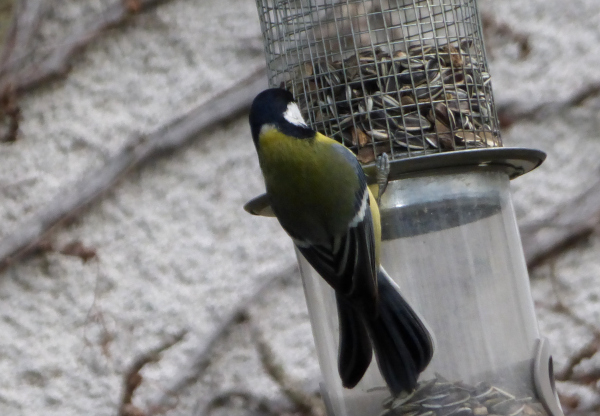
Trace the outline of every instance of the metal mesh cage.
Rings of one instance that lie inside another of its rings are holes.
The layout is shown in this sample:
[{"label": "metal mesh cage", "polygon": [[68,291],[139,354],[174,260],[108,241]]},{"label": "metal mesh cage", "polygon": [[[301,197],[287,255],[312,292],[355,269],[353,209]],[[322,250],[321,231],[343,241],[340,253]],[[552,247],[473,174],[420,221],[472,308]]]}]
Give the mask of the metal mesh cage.
[{"label": "metal mesh cage", "polygon": [[294,94],[306,118],[317,131],[339,141],[354,151],[362,163],[369,163],[385,151],[392,160],[433,153],[487,147],[501,147],[501,142],[483,43],[479,14],[475,0],[257,0],[269,73],[269,82],[272,87],[284,86]]}]

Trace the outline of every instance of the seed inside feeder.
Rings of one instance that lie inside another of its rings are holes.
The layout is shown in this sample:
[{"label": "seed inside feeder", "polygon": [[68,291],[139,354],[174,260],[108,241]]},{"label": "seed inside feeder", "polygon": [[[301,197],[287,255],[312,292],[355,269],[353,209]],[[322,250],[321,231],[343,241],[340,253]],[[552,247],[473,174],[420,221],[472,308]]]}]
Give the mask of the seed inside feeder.
[{"label": "seed inside feeder", "polygon": [[548,416],[542,405],[531,397],[517,397],[498,387],[482,382],[474,386],[461,382],[450,382],[438,374],[436,378],[420,382],[412,393],[403,393],[399,396],[385,399],[382,404],[384,410],[380,416],[494,416]]},{"label": "seed inside feeder", "polygon": [[302,64],[300,74],[287,83],[287,88],[294,91],[304,115],[313,112],[311,118],[316,129],[352,148],[363,163],[370,163],[382,152],[390,153],[396,158],[411,154],[486,147],[500,147],[501,143],[491,107],[490,75],[486,72],[483,64],[472,57],[466,44],[459,47],[445,45],[438,48],[418,45],[391,55],[379,48],[358,53],[345,59],[330,62],[322,60]]}]

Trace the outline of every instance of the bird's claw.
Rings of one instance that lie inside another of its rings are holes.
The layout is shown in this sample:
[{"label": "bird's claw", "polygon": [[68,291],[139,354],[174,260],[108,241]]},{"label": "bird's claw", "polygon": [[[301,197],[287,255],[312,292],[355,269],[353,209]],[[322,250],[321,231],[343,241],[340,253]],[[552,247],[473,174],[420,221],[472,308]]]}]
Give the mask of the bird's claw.
[{"label": "bird's claw", "polygon": [[385,152],[378,156],[376,163],[377,171],[378,194],[377,199],[378,206],[379,205],[381,198],[387,187],[388,182],[389,178],[390,168],[390,163],[388,155]]}]

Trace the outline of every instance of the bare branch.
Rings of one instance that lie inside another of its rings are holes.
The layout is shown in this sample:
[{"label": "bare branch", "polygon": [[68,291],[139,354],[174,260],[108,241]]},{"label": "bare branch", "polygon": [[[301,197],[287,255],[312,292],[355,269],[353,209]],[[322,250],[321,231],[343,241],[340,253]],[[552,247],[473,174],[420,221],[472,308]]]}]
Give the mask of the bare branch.
[{"label": "bare branch", "polygon": [[4,126],[0,126],[0,143],[8,143],[16,141],[18,136],[19,126],[21,119],[21,110],[18,104],[16,93],[9,88],[9,89],[0,92],[0,122],[4,122]]},{"label": "bare branch", "polygon": [[222,92],[185,115],[147,135],[138,137],[107,161],[102,168],[83,177],[76,183],[63,189],[46,205],[35,212],[16,226],[13,232],[0,239],[0,271],[27,255],[36,247],[37,243],[62,224],[78,215],[81,210],[104,195],[111,187],[129,171],[150,160],[176,150],[194,140],[199,139],[202,132],[237,116],[248,109],[255,95],[266,86],[266,78],[264,69],[260,69],[247,78],[237,83],[232,87]]},{"label": "bare branch", "polygon": [[508,128],[516,123],[525,121],[534,122],[546,119],[557,114],[561,114],[570,109],[584,105],[587,100],[600,96],[600,81],[587,84],[579,90],[574,92],[569,98],[564,101],[541,103],[532,107],[525,107],[517,103],[511,102],[497,105],[497,110],[501,128]]},{"label": "bare branch", "polygon": [[[98,13],[74,29],[65,39],[55,44],[53,48],[45,53],[43,58],[33,61],[27,65],[23,65],[24,55],[21,51],[17,56],[8,57],[3,69],[4,76],[0,82],[0,91],[10,89],[19,94],[32,89],[51,79],[62,76],[67,73],[70,67],[71,58],[106,30],[124,23],[133,15],[140,11],[149,9],[169,0],[140,0],[132,1],[117,0],[103,11]],[[39,3],[50,3],[41,1]]]},{"label": "bare branch", "polygon": [[170,384],[170,385],[162,395],[148,406],[148,415],[160,414],[168,405],[171,398],[179,394],[186,388],[201,378],[210,363],[213,351],[218,344],[234,325],[246,319],[249,307],[258,300],[270,289],[280,281],[290,276],[298,274],[298,267],[295,265],[287,268],[282,271],[271,276],[261,279],[263,282],[256,290],[253,294],[246,299],[238,303],[237,307],[227,316],[203,345],[198,350],[198,354],[191,359],[188,367],[189,371],[179,374]]},{"label": "bare branch", "polygon": [[15,63],[21,63],[31,52],[31,45],[39,26],[40,22],[49,9],[50,3],[43,0],[21,0],[15,2],[12,20],[5,37],[4,48],[0,57],[0,75],[16,68]]},{"label": "bare branch", "polygon": [[0,143],[16,141],[19,128],[20,114],[18,99],[21,94],[37,87],[48,81],[66,74],[69,70],[72,57],[107,29],[124,23],[135,13],[145,10],[167,1],[168,0],[118,0],[77,27],[63,40],[55,43],[47,50],[34,51],[32,45],[41,20],[49,9],[51,2],[40,0],[22,0],[16,2],[11,25],[6,37],[5,47],[0,58],[0,120],[4,125],[0,132]]},{"label": "bare branch", "polygon": [[574,371],[574,368],[584,360],[592,357],[600,351],[600,340],[596,337],[584,346],[577,352],[573,355],[568,358],[568,361],[563,369],[559,372],[555,372],[555,378],[560,381],[568,381],[572,379]]},{"label": "bare branch", "polygon": [[137,357],[124,374],[124,385],[119,414],[121,416],[130,416],[141,413],[132,404],[132,400],[134,392],[138,388],[142,381],[142,377],[139,373],[145,365],[149,363],[158,361],[162,352],[170,348],[182,340],[188,331],[183,330],[157,347]]},{"label": "bare branch", "polygon": [[536,267],[546,259],[566,249],[578,241],[592,233],[597,228],[600,217],[600,179],[584,193],[572,200],[562,205],[542,219],[534,224],[521,226],[520,231],[527,263],[530,268]]}]

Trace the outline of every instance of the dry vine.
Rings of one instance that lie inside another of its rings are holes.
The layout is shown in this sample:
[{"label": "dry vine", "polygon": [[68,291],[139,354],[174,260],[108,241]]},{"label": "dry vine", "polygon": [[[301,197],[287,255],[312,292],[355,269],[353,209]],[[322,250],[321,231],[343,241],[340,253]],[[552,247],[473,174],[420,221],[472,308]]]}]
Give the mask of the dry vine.
[{"label": "dry vine", "polygon": [[587,100],[600,96],[600,83],[599,81],[587,84],[564,101],[540,103],[532,107],[525,107],[517,103],[509,102],[497,105],[497,110],[500,124],[502,128],[509,128],[514,124],[520,122],[538,122],[577,107],[584,105]]},{"label": "dry vine", "polygon": [[115,155],[108,159],[105,165],[97,171],[85,175],[76,184],[63,188],[52,201],[18,224],[13,232],[0,239],[0,272],[20,259],[36,251],[39,244],[46,240],[49,234],[60,225],[77,216],[84,208],[104,195],[120,179],[128,172],[148,161],[180,148],[193,140],[201,138],[201,133],[234,118],[249,108],[254,96],[266,86],[264,69],[260,69],[228,89],[222,92],[183,116],[149,134],[138,137],[125,146]]},{"label": "dry vine", "polygon": [[19,77],[17,63],[23,62],[31,52],[33,39],[39,27],[40,22],[49,9],[49,3],[41,0],[22,0],[14,3],[11,24],[5,35],[0,63],[0,121],[4,121],[5,125],[0,134],[0,142],[14,142],[17,138],[21,113],[17,101],[17,93],[14,80]]},{"label": "dry vine", "polygon": [[298,268],[294,265],[270,276],[259,279],[263,283],[256,289],[252,295],[238,303],[238,304],[217,327],[212,334],[203,345],[199,346],[198,352],[185,367],[188,371],[180,373],[172,380],[168,384],[163,394],[153,401],[147,406],[148,410],[145,414],[150,415],[160,414],[163,410],[171,407],[170,403],[172,398],[182,393],[183,391],[201,378],[211,362],[212,355],[215,348],[232,327],[241,322],[246,320],[249,308],[257,301],[262,298],[267,291],[276,287],[278,283],[286,279],[290,279],[298,274]]},{"label": "dry vine", "polygon": [[49,10],[51,2],[40,0],[22,0],[16,2],[11,25],[7,33],[3,51],[0,57],[0,122],[4,121],[5,126],[0,133],[0,142],[14,142],[17,138],[21,114],[18,102],[19,96],[41,86],[52,80],[65,76],[69,71],[73,57],[108,29],[122,25],[139,12],[149,10],[169,0],[134,0],[128,1],[118,0],[101,12],[97,13],[71,31],[65,38],[45,50],[33,51],[33,42],[41,21]]},{"label": "dry vine", "polygon": [[[556,271],[556,266],[554,262],[550,262],[548,277],[553,289],[555,300],[552,304],[544,301],[537,301],[536,306],[541,307],[557,314],[564,316],[570,320],[576,325],[584,328],[593,336],[590,340],[581,346],[568,357],[566,362],[560,369],[555,372],[555,379],[561,381],[567,381],[582,386],[586,386],[600,394],[600,390],[598,384],[600,381],[600,369],[594,367],[583,372],[575,370],[584,361],[590,359],[600,352],[600,327],[578,315],[575,311],[564,302],[561,293],[562,289],[558,287],[559,283]],[[576,410],[579,405],[579,399],[575,396],[563,395],[559,394],[563,407],[567,414],[577,414]],[[591,409],[595,412],[599,409]]]},{"label": "dry vine", "polygon": [[539,221],[534,224],[522,226],[520,229],[523,246],[528,266],[532,268],[538,266],[544,261],[567,249],[596,230],[600,220],[600,179],[587,190],[575,198],[566,202],[552,211]]},{"label": "dry vine", "polygon": [[[164,3],[169,0],[141,0],[129,1],[117,0],[104,10],[92,16],[85,22],[75,28],[62,40],[54,43],[53,47],[40,53],[41,58],[32,60],[27,64],[22,64],[29,53],[30,40],[16,42],[14,47],[7,56],[2,58],[3,63],[0,81],[0,91],[6,90],[9,86],[18,94],[29,91],[51,80],[65,75],[70,68],[70,64],[74,55],[81,51],[94,40],[107,30],[125,23],[130,18],[137,13],[145,11]],[[43,0],[23,2],[32,6],[22,6],[23,14],[17,13],[13,26],[15,30],[14,39],[31,38],[35,33],[35,29],[47,6]],[[23,26],[18,22],[28,22]],[[25,31],[24,36],[20,35],[21,31]]]},{"label": "dry vine", "polygon": [[119,416],[136,416],[144,413],[139,408],[132,404],[133,394],[143,381],[143,378],[140,373],[144,366],[150,363],[158,361],[162,352],[170,348],[182,340],[188,332],[184,330],[167,340],[157,347],[137,357],[129,367],[124,374],[124,385],[121,402],[119,409]]},{"label": "dry vine", "polygon": [[253,338],[259,353],[263,367],[267,373],[280,387],[286,396],[303,415],[318,416],[325,416],[325,409],[322,400],[312,395],[308,394],[299,387],[297,382],[289,377],[286,373],[282,365],[278,363],[274,353],[262,334],[260,332],[257,327],[253,327]]},{"label": "dry vine", "polygon": [[209,402],[202,410],[194,413],[194,416],[209,416],[214,409],[222,408],[226,406],[235,399],[242,401],[244,408],[253,412],[252,414],[258,416],[279,416],[276,412],[272,410],[271,405],[268,400],[256,397],[251,393],[247,391],[230,390],[216,395]]}]

